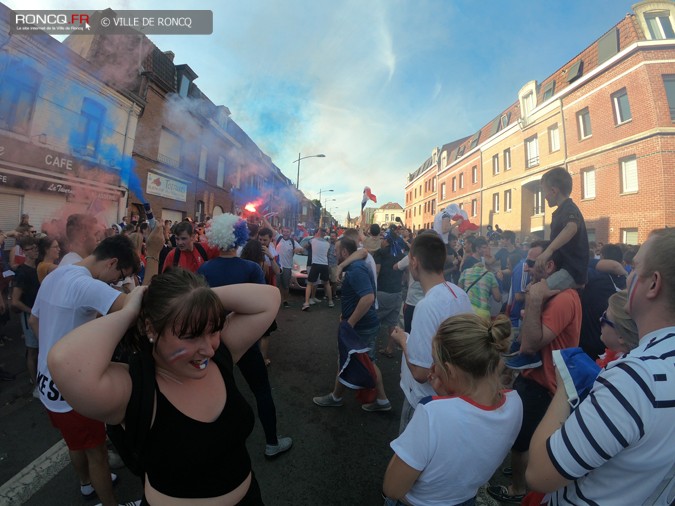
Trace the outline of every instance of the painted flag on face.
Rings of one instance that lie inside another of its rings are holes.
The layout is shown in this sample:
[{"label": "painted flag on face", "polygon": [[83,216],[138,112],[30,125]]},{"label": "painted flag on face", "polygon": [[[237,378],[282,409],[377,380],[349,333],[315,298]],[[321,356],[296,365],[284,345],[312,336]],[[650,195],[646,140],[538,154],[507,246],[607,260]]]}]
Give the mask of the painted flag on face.
[{"label": "painted flag on face", "polygon": [[376,197],[371,191],[370,187],[365,186],[367,187],[364,187],[363,196],[361,206],[361,208],[362,212],[368,200],[372,200],[373,202],[377,203],[377,199]]}]

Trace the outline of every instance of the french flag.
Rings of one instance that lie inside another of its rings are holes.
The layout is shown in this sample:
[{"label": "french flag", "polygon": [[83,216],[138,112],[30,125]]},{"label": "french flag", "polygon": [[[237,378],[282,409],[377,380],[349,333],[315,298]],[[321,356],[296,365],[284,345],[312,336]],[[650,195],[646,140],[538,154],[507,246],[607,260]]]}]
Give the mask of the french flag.
[{"label": "french flag", "polygon": [[361,210],[363,211],[368,200],[370,200],[376,203],[377,203],[377,199],[376,197],[371,191],[370,187],[365,186],[367,187],[364,187],[363,196],[361,206]]}]

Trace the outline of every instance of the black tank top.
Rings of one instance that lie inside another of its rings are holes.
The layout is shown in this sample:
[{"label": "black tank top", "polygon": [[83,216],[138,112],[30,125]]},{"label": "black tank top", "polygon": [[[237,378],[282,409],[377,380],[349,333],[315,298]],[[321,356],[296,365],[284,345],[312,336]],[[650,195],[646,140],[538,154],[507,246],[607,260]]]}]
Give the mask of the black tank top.
[{"label": "black tank top", "polygon": [[254,415],[250,407],[236,387],[232,371],[233,365],[232,357],[227,347],[221,344],[214,358],[223,378],[226,389],[226,404],[217,419],[210,423],[201,422],[188,417],[175,408],[156,387],[157,400],[156,415],[144,449],[146,474],[152,487],[166,495],[178,498],[204,498],[221,496],[233,490],[242,483],[251,471],[250,459],[245,443],[254,426]]}]

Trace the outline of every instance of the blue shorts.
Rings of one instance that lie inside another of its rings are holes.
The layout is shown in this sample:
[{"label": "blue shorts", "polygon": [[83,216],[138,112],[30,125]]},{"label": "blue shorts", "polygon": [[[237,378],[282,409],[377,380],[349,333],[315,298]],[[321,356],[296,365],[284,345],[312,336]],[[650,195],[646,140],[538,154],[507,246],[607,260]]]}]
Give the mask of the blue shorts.
[{"label": "blue shorts", "polygon": [[369,348],[368,354],[371,360],[375,363],[377,355],[375,351],[377,338],[379,333],[379,325],[375,327],[367,330],[359,330],[355,329],[357,334],[361,337],[361,343]]}]

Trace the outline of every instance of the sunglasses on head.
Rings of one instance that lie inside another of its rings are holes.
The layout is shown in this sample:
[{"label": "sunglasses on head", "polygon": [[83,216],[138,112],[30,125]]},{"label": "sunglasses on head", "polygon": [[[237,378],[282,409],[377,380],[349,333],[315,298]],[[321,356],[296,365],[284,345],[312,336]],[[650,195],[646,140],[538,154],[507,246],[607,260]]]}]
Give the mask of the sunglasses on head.
[{"label": "sunglasses on head", "polygon": [[607,318],[606,313],[607,315],[606,310],[605,313],[604,311],[599,319],[600,325],[601,326],[605,324],[606,324],[613,328],[615,327],[614,323],[610,320]]}]

